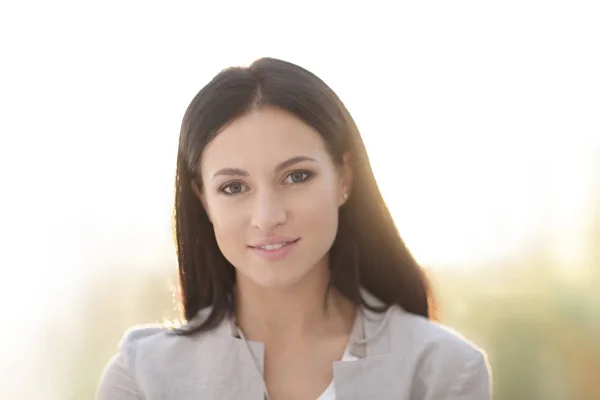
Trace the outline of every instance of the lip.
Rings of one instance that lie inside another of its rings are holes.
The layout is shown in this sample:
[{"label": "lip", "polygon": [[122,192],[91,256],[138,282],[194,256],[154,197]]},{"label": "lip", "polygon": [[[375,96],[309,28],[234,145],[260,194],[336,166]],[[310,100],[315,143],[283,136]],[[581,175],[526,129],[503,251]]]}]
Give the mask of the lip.
[{"label": "lip", "polygon": [[[276,261],[284,259],[296,247],[300,239],[300,238],[292,239],[294,238],[272,238],[256,243],[255,245],[249,246],[256,256],[265,261]],[[260,247],[265,245],[282,243],[283,242],[290,242],[279,249],[267,250]]]},{"label": "lip", "polygon": [[277,244],[287,242],[295,242],[299,240],[299,238],[285,237],[271,237],[254,243],[248,246],[254,248],[258,248],[262,246],[269,245]]}]

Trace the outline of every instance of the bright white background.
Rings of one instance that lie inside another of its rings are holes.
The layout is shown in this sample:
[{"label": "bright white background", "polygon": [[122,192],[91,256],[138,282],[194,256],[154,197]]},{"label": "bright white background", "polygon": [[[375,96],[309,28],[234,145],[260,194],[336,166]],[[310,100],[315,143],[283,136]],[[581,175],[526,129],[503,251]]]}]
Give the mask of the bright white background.
[{"label": "bright white background", "polygon": [[579,238],[585,234],[586,218],[600,186],[600,19],[597,2],[551,1],[364,2],[353,6],[345,2],[234,2],[22,1],[0,4],[0,302],[5,328],[0,341],[0,360],[8,361],[11,375],[5,375],[0,361],[0,385],[33,372],[25,367],[34,342],[38,342],[46,320],[67,318],[73,303],[98,274],[117,265],[128,265],[123,274],[139,268],[175,268],[170,226],[173,179],[179,126],[185,108],[199,89],[221,69],[231,65],[245,65],[264,55],[296,62],[322,77],[346,103],[362,131],[377,179],[405,241],[420,262],[433,268],[470,268],[486,264],[499,255],[532,246],[540,235],[556,238],[555,256],[569,259],[569,275],[576,275]]}]

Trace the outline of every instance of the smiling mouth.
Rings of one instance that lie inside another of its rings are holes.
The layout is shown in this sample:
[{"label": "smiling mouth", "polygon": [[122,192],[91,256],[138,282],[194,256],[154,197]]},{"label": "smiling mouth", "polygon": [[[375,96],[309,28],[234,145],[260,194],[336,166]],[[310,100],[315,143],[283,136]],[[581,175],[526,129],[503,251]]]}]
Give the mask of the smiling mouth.
[{"label": "smiling mouth", "polygon": [[295,240],[280,242],[281,243],[268,244],[260,246],[248,246],[255,249],[258,249],[268,251],[272,251],[280,249],[291,244],[293,244],[299,241],[301,239],[295,239]]}]

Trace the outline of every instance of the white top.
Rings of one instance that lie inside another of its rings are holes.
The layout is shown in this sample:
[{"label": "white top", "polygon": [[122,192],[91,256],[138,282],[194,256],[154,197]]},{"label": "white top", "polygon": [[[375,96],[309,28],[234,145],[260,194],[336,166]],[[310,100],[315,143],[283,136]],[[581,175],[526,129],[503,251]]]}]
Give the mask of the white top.
[{"label": "white top", "polygon": [[[329,385],[325,390],[316,400],[336,400],[336,396],[334,382],[332,379],[332,381]],[[359,359],[356,357],[349,353],[347,347],[342,357],[341,361],[353,361]]]}]

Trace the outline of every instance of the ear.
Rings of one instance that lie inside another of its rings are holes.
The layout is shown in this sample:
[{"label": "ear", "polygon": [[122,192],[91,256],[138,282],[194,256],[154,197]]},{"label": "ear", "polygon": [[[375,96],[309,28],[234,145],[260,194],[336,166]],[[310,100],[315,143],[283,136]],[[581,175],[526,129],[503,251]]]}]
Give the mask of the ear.
[{"label": "ear", "polygon": [[345,153],[343,157],[343,162],[339,169],[339,195],[340,201],[339,205],[341,206],[345,204],[349,197],[352,188],[353,180],[353,172],[351,166],[351,159],[349,153]]},{"label": "ear", "polygon": [[205,196],[203,192],[198,185],[198,184],[195,180],[191,180],[190,184],[194,193],[197,197],[201,203],[208,217],[212,224],[212,219],[210,215]]}]

